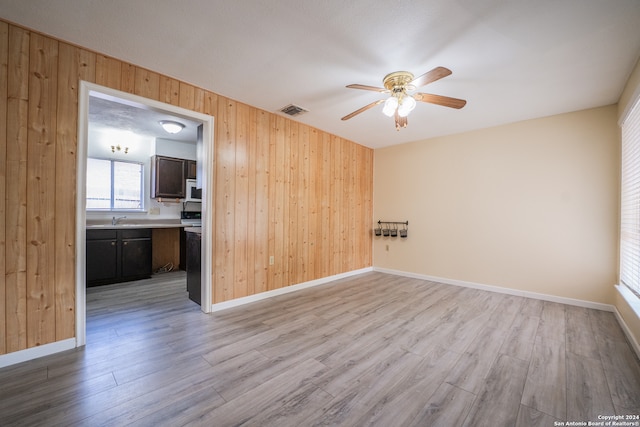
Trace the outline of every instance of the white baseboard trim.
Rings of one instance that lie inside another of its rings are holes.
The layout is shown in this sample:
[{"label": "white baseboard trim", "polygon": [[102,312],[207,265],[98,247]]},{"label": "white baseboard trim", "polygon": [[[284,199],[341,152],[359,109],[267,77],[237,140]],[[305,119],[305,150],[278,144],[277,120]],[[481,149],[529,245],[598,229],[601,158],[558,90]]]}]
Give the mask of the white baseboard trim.
[{"label": "white baseboard trim", "polygon": [[71,338],[69,339],[63,340],[52,343],[39,346],[6,354],[0,356],[0,368],[1,368],[28,361],[60,352],[72,349],[76,347],[76,338]]},{"label": "white baseboard trim", "polygon": [[614,312],[615,308],[613,305],[594,302],[570,298],[538,293],[507,288],[490,285],[432,276],[396,270],[374,267],[374,271],[407,277],[431,281],[446,284],[488,291],[530,298],[576,306],[587,308],[602,310],[603,311]]},{"label": "white baseboard trim", "polygon": [[212,304],[210,308],[210,312],[215,312],[255,302],[296,291],[329,283],[340,279],[349,277],[364,273],[373,271],[373,267],[369,267],[352,271],[331,276],[281,288],[235,299],[219,303]]}]

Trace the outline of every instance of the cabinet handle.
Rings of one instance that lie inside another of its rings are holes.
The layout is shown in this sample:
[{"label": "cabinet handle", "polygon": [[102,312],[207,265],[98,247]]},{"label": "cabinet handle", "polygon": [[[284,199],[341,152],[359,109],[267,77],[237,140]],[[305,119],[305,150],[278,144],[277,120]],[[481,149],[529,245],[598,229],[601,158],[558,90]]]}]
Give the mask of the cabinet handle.
[{"label": "cabinet handle", "polygon": [[113,240],[111,243],[111,246],[115,246],[116,244],[115,240],[114,242]]},{"label": "cabinet handle", "polygon": [[123,245],[127,246],[125,245],[128,245],[128,243],[129,242],[125,241],[124,240]]}]

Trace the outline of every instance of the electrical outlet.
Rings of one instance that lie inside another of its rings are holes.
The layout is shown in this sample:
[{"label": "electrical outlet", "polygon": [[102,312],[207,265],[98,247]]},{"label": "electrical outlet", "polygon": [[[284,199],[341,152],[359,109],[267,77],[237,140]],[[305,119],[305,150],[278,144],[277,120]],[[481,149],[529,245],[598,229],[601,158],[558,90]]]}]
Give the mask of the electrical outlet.
[{"label": "electrical outlet", "polygon": [[274,265],[275,259],[274,261],[274,257],[273,255],[269,257],[269,265]]},{"label": "electrical outlet", "polygon": [[153,207],[149,209],[148,213],[151,215],[159,215],[160,213],[160,208],[158,207]]}]

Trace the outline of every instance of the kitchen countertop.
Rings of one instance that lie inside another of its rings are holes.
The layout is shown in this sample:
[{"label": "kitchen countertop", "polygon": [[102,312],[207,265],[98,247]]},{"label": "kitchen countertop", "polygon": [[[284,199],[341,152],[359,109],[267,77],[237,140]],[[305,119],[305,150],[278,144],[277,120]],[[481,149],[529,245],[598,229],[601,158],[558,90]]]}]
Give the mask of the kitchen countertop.
[{"label": "kitchen countertop", "polygon": [[182,224],[179,219],[174,220],[172,219],[146,220],[129,220],[125,219],[120,221],[116,226],[112,224],[111,220],[86,220],[86,229],[120,229],[143,228],[183,228],[192,227],[192,224]]}]

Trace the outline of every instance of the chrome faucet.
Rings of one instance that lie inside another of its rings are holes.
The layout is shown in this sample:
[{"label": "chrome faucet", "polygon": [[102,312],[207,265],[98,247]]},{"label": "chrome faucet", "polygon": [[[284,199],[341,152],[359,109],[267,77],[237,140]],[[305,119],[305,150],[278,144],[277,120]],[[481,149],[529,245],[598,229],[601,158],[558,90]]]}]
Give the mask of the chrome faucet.
[{"label": "chrome faucet", "polygon": [[115,215],[112,219],[112,224],[113,226],[117,225],[120,221],[128,217],[124,216],[118,217],[116,219]]}]

